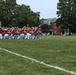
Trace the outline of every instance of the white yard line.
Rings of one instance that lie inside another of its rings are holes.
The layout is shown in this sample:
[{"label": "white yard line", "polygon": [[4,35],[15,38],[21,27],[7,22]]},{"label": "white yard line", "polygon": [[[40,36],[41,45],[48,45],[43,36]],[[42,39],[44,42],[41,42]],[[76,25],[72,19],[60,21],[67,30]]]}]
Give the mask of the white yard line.
[{"label": "white yard line", "polygon": [[11,51],[3,48],[0,48],[0,50],[2,50],[12,54],[20,57],[28,59],[35,62],[43,65],[48,67],[60,70],[71,74],[76,75],[76,72],[70,71],[60,67],[51,65],[52,64],[47,64],[43,62],[37,60],[33,58],[31,58],[27,56],[22,55]]}]

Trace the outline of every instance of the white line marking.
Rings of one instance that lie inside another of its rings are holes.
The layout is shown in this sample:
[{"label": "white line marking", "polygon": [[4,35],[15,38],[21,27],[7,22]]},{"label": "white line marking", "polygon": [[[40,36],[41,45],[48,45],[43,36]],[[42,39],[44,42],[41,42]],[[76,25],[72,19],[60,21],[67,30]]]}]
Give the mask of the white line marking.
[{"label": "white line marking", "polygon": [[37,60],[29,57],[27,56],[22,55],[11,51],[3,48],[0,48],[0,50],[2,50],[12,54],[20,57],[28,59],[35,62],[46,66],[52,68],[60,70],[71,74],[76,75],[76,72],[70,71],[60,67],[51,65],[49,64],[47,64],[43,62]]}]

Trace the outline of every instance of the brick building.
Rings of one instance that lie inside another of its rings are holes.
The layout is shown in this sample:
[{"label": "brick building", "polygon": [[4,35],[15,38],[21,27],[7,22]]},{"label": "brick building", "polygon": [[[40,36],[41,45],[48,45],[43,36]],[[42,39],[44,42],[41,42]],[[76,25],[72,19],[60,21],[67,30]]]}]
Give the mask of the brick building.
[{"label": "brick building", "polygon": [[47,19],[43,19],[42,17],[41,23],[42,31],[46,32],[47,34],[49,31],[50,34],[55,35],[61,35],[61,30],[60,26],[57,26],[56,23],[56,18],[49,19],[51,18]]}]

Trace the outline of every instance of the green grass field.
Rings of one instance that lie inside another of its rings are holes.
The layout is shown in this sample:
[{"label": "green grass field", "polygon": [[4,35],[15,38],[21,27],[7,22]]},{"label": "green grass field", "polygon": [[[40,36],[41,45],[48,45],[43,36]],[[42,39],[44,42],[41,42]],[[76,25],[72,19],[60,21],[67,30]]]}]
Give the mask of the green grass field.
[{"label": "green grass field", "polygon": [[[22,39],[18,39],[20,40],[14,39],[6,39],[0,40],[0,47],[11,51],[22,55],[27,56],[31,58],[35,59],[39,61],[45,62],[47,64],[60,67],[70,71],[76,72],[76,36],[42,36],[42,38],[40,39],[28,39],[30,40]],[[25,58],[20,57],[7,52],[0,49],[0,75],[74,75],[63,71],[58,70],[54,68],[49,67],[35,62],[27,59]]]}]

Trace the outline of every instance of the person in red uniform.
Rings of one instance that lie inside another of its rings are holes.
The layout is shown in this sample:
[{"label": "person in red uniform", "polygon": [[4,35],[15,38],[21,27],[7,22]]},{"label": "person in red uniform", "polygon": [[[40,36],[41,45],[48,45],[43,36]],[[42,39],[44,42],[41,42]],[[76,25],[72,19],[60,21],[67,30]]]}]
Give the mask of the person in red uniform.
[{"label": "person in red uniform", "polygon": [[32,28],[30,29],[31,39],[34,39],[35,37],[34,32],[36,31]]},{"label": "person in red uniform", "polygon": [[10,39],[13,37],[11,35],[12,31],[9,27],[6,32],[7,32],[9,40]]},{"label": "person in red uniform", "polygon": [[26,33],[26,29],[24,28],[23,27],[20,31],[20,38],[25,38]]},{"label": "person in red uniform", "polygon": [[20,37],[19,36],[20,32],[19,34],[19,28],[16,27],[13,31],[14,34],[14,38],[19,39]]},{"label": "person in red uniform", "polygon": [[37,39],[40,39],[41,38],[41,34],[42,30],[40,26],[35,30],[35,32]]},{"label": "person in red uniform", "polygon": [[9,37],[9,32],[8,28],[4,30],[4,39],[8,39]]}]

